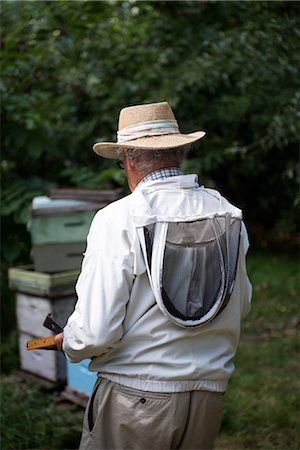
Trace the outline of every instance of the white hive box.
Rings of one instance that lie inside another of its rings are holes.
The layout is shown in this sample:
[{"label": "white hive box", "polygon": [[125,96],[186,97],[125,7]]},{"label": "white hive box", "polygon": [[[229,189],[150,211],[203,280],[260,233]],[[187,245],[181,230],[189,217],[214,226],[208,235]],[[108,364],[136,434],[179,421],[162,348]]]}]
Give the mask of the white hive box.
[{"label": "white hive box", "polygon": [[66,361],[63,353],[53,350],[42,350],[38,349],[29,351],[26,348],[26,342],[37,337],[35,336],[20,332],[19,333],[19,350],[21,365],[21,369],[28,372],[60,385],[65,385],[66,381]]},{"label": "white hive box", "polygon": [[64,297],[58,297],[51,299],[44,297],[38,297],[22,293],[16,293],[16,308],[18,329],[23,332],[39,337],[52,333],[44,327],[43,323],[47,315],[51,313],[54,320],[62,327],[64,327],[68,318],[73,312],[76,300],[75,295]]},{"label": "white hive box", "polygon": [[66,383],[67,376],[66,369],[66,361],[65,356],[61,352],[50,350],[40,350],[40,349],[28,351],[26,347],[26,342],[34,338],[47,336],[52,334],[51,331],[44,327],[43,323],[47,315],[51,313],[54,320],[63,327],[71,313],[73,312],[76,300],[75,295],[66,297],[51,299],[42,297],[38,297],[22,293],[16,293],[16,303],[17,321],[19,333],[19,347],[21,368],[26,371],[33,373],[48,380],[62,384]]}]

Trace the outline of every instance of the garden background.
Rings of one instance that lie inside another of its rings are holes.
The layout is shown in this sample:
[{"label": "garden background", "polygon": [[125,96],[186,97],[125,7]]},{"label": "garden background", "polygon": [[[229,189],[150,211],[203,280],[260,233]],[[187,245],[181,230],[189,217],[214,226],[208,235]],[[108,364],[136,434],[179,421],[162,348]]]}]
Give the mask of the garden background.
[{"label": "garden background", "polygon": [[126,185],[124,175],[111,161],[102,159],[93,154],[91,147],[96,140],[111,141],[116,139],[118,112],[124,106],[150,102],[169,101],[183,133],[203,129],[208,135],[191,152],[183,170],[198,173],[201,182],[220,191],[243,209],[250,236],[249,273],[254,289],[252,312],[244,323],[241,343],[236,360],[237,369],[226,394],[222,428],[216,447],[220,449],[299,449],[299,374],[299,271],[297,247],[299,202],[299,142],[300,132],[299,109],[299,2],[287,1],[57,1],[1,1],[1,45],[2,59],[0,84],[2,117],[1,198],[1,327],[2,381],[1,433],[3,449],[52,449],[77,448],[83,411],[73,406],[62,405],[57,394],[29,379],[20,383],[14,298],[7,285],[7,268],[30,262],[30,236],[26,228],[29,218],[29,206],[33,197],[45,194],[52,186],[73,186],[102,188]]}]

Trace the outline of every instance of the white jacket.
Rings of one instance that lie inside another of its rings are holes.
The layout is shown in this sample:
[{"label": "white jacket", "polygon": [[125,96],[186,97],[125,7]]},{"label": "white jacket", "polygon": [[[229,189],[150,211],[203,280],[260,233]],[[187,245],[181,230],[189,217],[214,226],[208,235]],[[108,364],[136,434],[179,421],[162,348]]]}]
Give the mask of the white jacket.
[{"label": "white jacket", "polygon": [[87,247],[80,275],[76,287],[78,302],[64,329],[63,350],[71,362],[78,362],[86,358],[93,358],[88,369],[98,372],[104,377],[126,386],[149,391],[174,392],[203,389],[213,391],[225,391],[234,367],[232,360],[236,352],[239,340],[241,319],[249,312],[252,288],[247,276],[245,257],[249,245],[245,226],[242,224],[239,254],[234,288],[227,306],[211,321],[199,327],[182,327],[172,321],[158,305],[151,287],[138,230],[148,224],[156,222],[163,223],[175,219],[183,222],[216,215],[228,214],[240,216],[241,212],[214,190],[199,187],[196,175],[184,175],[155,181],[149,181],[137,187],[133,193],[109,205],[97,213],[92,223],[87,240]]}]

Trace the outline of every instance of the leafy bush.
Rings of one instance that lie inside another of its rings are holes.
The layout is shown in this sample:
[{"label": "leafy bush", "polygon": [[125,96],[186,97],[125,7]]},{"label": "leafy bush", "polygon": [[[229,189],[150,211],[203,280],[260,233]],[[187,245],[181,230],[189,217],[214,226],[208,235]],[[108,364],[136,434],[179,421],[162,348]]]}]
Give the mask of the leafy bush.
[{"label": "leafy bush", "polygon": [[[299,105],[299,71],[298,56],[299,14],[297,2],[229,2],[225,3],[180,1],[176,2],[104,2],[79,1],[75,8],[67,1],[50,2],[7,2],[3,3],[2,76],[1,86],[3,118],[5,125],[3,136],[4,157],[2,162],[3,182],[6,187],[25,181],[30,186],[33,178],[51,182],[80,185],[102,185],[96,174],[111,167],[111,163],[92,156],[91,147],[96,140],[114,140],[118,110],[125,105],[146,102],[168,100],[174,108],[183,132],[205,129],[208,137],[201,143],[201,151],[193,153],[192,164],[204,181],[211,181],[237,203],[246,208],[248,221],[264,225],[274,230],[296,230],[297,152],[300,133],[297,112]],[[87,171],[91,173],[88,181],[79,174]],[[6,205],[6,212],[14,207]],[[41,193],[47,187],[40,185]]]},{"label": "leafy bush", "polygon": [[298,145],[299,139],[299,65],[298,61],[299,17],[298,2],[193,2],[77,1],[76,6],[65,0],[53,2],[2,2],[2,57],[0,90],[3,127],[1,172],[2,176],[2,238],[1,255],[6,264],[18,264],[28,262],[30,257],[30,237],[26,229],[30,202],[34,196],[46,193],[51,185],[94,187],[125,186],[124,176],[110,161],[99,158],[90,150],[96,140],[115,141],[118,111],[126,105],[168,100],[173,108],[183,133],[201,129],[207,130],[207,137],[192,152],[184,168],[197,172],[204,184],[217,188],[245,211],[245,217],[251,232],[266,237],[266,233],[285,234],[297,231],[299,202],[297,194],[299,179]]}]

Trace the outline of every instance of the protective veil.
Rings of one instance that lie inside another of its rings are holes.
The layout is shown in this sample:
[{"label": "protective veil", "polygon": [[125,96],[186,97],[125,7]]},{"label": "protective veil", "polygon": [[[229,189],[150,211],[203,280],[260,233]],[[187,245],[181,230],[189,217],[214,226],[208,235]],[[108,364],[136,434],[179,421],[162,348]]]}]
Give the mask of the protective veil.
[{"label": "protective veil", "polygon": [[234,287],[239,250],[242,221],[242,214],[239,209],[231,207],[227,210],[211,214],[207,213],[202,216],[190,215],[183,218],[175,217],[157,217],[154,212],[156,203],[146,195],[143,199],[151,213],[145,220],[145,225],[136,227],[146,263],[149,280],[157,303],[160,309],[172,322],[184,327],[199,327],[211,321],[226,307]]},{"label": "protective veil", "polygon": [[184,222],[179,221],[157,222],[144,227],[143,234],[139,231],[142,247],[147,265],[149,280],[158,305],[162,312],[172,321],[180,326],[191,327],[200,326],[210,321],[220,313],[229,301],[234,285],[237,263],[242,219],[240,215],[235,216],[228,213],[223,215],[217,215]]}]

